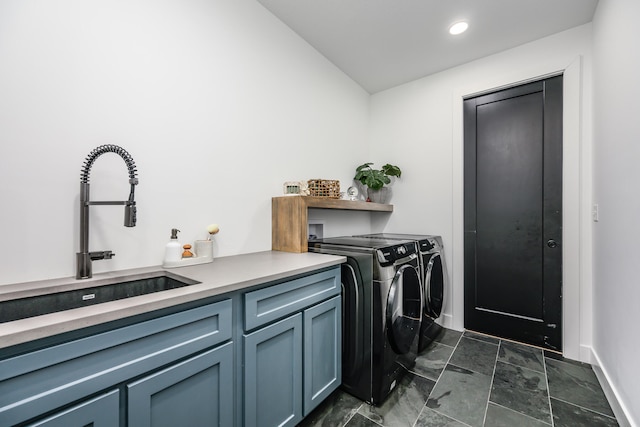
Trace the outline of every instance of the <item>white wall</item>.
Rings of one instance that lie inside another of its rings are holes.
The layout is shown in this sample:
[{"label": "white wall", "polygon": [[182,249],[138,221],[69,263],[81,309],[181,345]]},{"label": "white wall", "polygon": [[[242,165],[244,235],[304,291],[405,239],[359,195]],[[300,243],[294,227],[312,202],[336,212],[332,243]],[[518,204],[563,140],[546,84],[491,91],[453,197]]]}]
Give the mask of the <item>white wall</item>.
[{"label": "white wall", "polygon": [[640,52],[638,48],[640,33],[636,20],[640,13],[640,3],[636,0],[600,0],[593,22],[594,59],[594,202],[599,205],[600,219],[594,226],[594,350],[599,363],[632,425],[640,425],[640,365],[637,360],[640,353],[640,283],[638,279],[638,262],[640,251],[637,240],[640,235],[640,199],[639,195],[640,171],[638,164],[640,157],[640,123],[637,104],[640,97]]},{"label": "white wall", "polygon": [[462,97],[556,72],[568,71],[565,80],[565,93],[564,226],[565,271],[563,279],[565,298],[564,350],[566,355],[575,359],[585,359],[589,352],[591,333],[590,229],[588,224],[591,186],[590,182],[591,160],[590,134],[591,80],[591,28],[588,24],[376,94],[372,96],[371,121],[372,159],[381,162],[389,161],[403,168],[403,180],[394,187],[395,210],[386,227],[390,231],[439,234],[443,236],[453,293],[446,310],[445,325],[462,330],[464,323],[463,315],[462,162]]},{"label": "white wall", "polygon": [[[268,250],[271,246],[271,196],[281,194],[283,181],[315,178],[338,179],[350,186],[355,166],[367,151],[368,94],[254,0],[7,0],[0,2],[0,224],[3,243],[0,247],[0,284],[74,275],[78,238],[78,207],[79,177],[84,158],[96,146],[107,143],[120,145],[131,153],[139,169],[137,228],[123,228],[123,207],[91,207],[91,250],[114,250],[114,260],[93,262],[95,272],[160,264],[171,227],[179,227],[183,244],[206,236],[205,226],[216,221],[222,227],[213,247],[217,256]],[[99,157],[91,172],[92,199],[120,200],[129,194],[125,164],[113,153]]]}]

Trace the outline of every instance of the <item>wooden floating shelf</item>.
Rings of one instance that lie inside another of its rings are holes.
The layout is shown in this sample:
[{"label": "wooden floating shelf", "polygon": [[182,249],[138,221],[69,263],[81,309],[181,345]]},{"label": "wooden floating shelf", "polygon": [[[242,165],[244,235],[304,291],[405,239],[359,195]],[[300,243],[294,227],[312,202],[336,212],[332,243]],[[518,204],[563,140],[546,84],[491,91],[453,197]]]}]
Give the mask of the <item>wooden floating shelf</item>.
[{"label": "wooden floating shelf", "polygon": [[[299,196],[296,198],[301,199],[303,204],[310,208],[349,210],[370,211],[389,212],[393,212],[393,205],[387,204],[383,204],[361,201],[355,201],[336,199],[331,199],[319,197],[303,196]],[[277,199],[284,198],[283,196]],[[285,198],[291,198],[290,196]]]},{"label": "wooden floating shelf", "polygon": [[306,196],[283,196],[272,198],[272,250],[300,253],[308,251],[308,208],[321,209],[348,210],[380,212],[393,212],[393,205],[359,201],[355,201]]}]

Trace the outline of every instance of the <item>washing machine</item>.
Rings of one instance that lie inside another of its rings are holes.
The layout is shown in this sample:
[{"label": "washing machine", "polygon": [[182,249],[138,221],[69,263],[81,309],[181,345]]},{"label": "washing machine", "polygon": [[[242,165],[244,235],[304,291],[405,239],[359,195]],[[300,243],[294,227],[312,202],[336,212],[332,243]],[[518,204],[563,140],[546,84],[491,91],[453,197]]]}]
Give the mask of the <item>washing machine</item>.
[{"label": "washing machine", "polygon": [[420,254],[420,268],[424,299],[423,304],[424,308],[421,325],[419,351],[423,351],[441,332],[442,328],[436,321],[441,315],[445,305],[449,291],[448,279],[444,257],[444,249],[441,236],[431,235],[388,233],[380,233],[356,236],[362,238],[381,239],[387,241],[397,240],[402,241],[411,240],[417,243]]},{"label": "washing machine", "polygon": [[406,241],[347,237],[336,237],[309,241],[308,247],[310,252],[344,255],[348,261],[342,265],[342,309],[343,317],[342,388],[358,398],[374,405],[380,405],[395,387],[406,372],[404,367],[413,366],[418,352],[423,295],[420,279],[419,255],[416,243],[410,240]]}]

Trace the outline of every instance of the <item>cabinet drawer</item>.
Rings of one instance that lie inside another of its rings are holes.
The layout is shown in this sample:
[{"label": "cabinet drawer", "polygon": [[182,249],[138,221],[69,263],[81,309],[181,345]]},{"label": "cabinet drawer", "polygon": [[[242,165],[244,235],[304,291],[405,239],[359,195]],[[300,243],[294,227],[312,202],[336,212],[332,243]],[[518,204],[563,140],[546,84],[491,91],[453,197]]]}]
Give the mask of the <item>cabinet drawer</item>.
[{"label": "cabinet drawer", "polygon": [[232,308],[231,299],[219,302],[124,327],[0,361],[0,425],[13,425],[81,399],[85,396],[104,390],[124,381],[168,364],[176,360],[230,339],[232,332]]},{"label": "cabinet drawer", "polygon": [[341,293],[340,270],[338,266],[329,270],[251,292],[245,293],[245,330],[249,331],[258,327],[302,310],[307,307]]}]

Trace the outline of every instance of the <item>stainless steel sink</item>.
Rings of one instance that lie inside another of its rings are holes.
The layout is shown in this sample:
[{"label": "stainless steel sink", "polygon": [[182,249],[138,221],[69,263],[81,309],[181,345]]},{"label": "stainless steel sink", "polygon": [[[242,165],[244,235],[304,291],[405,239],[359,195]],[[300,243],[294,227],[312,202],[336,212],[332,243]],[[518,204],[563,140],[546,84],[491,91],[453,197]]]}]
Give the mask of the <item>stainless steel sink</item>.
[{"label": "stainless steel sink", "polygon": [[164,271],[117,278],[94,282],[91,287],[22,298],[4,301],[0,302],[0,323],[8,322],[21,319],[88,306],[173,289],[200,283],[190,279]]}]

